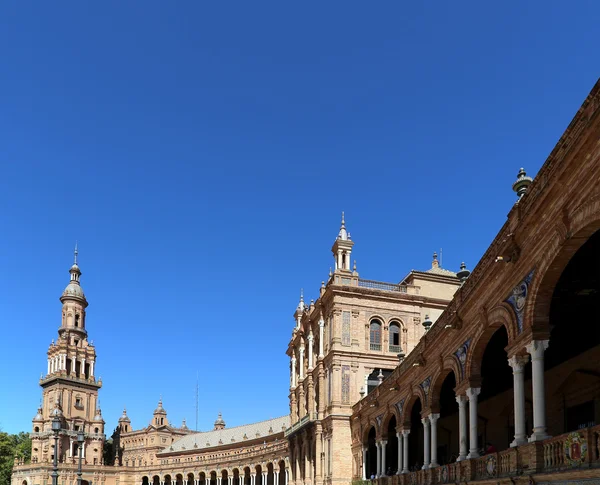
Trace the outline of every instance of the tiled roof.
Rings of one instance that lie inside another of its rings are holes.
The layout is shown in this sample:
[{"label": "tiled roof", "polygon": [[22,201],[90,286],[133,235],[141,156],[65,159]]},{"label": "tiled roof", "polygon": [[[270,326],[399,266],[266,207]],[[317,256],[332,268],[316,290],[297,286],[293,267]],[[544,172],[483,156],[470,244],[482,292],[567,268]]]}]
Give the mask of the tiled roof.
[{"label": "tiled roof", "polygon": [[424,272],[426,273],[442,275],[447,276],[455,276],[456,278],[456,273],[449,270],[444,269],[440,267],[434,267]]},{"label": "tiled roof", "polygon": [[290,426],[290,421],[289,414],[285,416],[271,419],[255,423],[205,432],[192,433],[181,438],[162,450],[162,453],[195,449],[212,448],[212,447],[229,445],[236,443],[265,437],[282,432]]}]

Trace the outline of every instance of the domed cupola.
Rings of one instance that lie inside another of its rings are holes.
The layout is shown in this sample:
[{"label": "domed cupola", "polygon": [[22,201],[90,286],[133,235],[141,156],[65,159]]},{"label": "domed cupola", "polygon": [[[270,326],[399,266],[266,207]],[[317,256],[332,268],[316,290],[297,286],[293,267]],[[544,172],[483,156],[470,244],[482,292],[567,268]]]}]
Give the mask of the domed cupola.
[{"label": "domed cupola", "polygon": [[98,407],[96,413],[93,420],[94,422],[103,424],[105,423],[102,416],[101,409],[98,405]]},{"label": "domed cupola", "polygon": [[219,411],[218,417],[214,424],[214,430],[221,430],[225,428],[226,424],[222,417],[221,411],[220,413]]},{"label": "domed cupola", "polygon": [[74,254],[74,262],[69,271],[70,275],[71,275],[69,283],[63,292],[60,301],[64,303],[69,300],[76,300],[83,304],[84,308],[88,305],[87,301],[80,283],[81,272],[77,262],[78,252],[77,246],[76,244]]},{"label": "domed cupola", "polygon": [[125,407],[121,416],[118,421],[119,423],[124,422],[130,423],[131,422],[130,419],[127,414],[126,409]]},{"label": "domed cupola", "polygon": [[33,419],[32,421],[35,422],[44,422],[43,413],[42,407],[38,407],[37,413]]},{"label": "domed cupola", "polygon": [[168,424],[167,413],[162,404],[162,398],[160,398],[157,407],[154,411],[153,416],[153,420],[152,424],[156,427],[167,426]]}]

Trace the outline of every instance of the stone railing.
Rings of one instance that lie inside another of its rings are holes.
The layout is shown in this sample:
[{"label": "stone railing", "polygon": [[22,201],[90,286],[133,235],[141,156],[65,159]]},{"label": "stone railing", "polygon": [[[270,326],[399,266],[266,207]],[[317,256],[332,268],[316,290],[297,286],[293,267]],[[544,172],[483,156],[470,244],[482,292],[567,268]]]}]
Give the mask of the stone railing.
[{"label": "stone railing", "polygon": [[310,414],[306,414],[305,416],[295,423],[289,428],[285,430],[284,435],[286,437],[287,437],[295,432],[301,428],[310,421],[312,421]]},{"label": "stone railing", "polygon": [[409,473],[379,478],[376,485],[408,485],[457,483],[487,481],[523,475],[527,476],[539,473],[546,473],[581,470],[582,472],[591,468],[600,468],[600,425],[564,434],[541,441],[507,449],[500,452],[487,454],[478,458],[465,460],[424,470],[418,470]]},{"label": "stone railing", "polygon": [[374,280],[360,279],[359,277],[358,282],[358,286],[361,287],[369,288],[387,291],[393,291],[403,293],[407,293],[407,287],[408,286],[376,281]]}]

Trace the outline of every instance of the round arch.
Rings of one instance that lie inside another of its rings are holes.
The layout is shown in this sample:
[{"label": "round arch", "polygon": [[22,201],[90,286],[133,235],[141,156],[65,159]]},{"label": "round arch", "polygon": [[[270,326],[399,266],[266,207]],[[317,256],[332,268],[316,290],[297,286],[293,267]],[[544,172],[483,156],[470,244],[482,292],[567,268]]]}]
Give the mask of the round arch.
[{"label": "round arch", "polygon": [[427,400],[425,395],[423,391],[420,386],[413,386],[412,391],[410,395],[405,401],[401,418],[402,419],[397,422],[405,427],[410,427],[410,418],[412,410],[417,401],[420,401],[421,407],[425,408],[427,404]]},{"label": "round arch", "polygon": [[430,391],[430,401],[428,404],[433,413],[439,413],[440,409],[440,397],[443,384],[447,377],[452,373],[454,376],[456,383],[460,382],[460,367],[457,360],[454,356],[448,356],[444,361],[442,367],[432,379],[432,383]]},{"label": "round arch", "polygon": [[600,194],[596,196],[578,208],[567,222],[557,223],[554,236],[547,245],[544,251],[544,257],[537,266],[529,292],[531,296],[531,302],[526,307],[523,320],[523,328],[542,330],[548,330],[548,318],[553,292],[561,275],[572,258],[594,233],[600,230]]},{"label": "round arch", "polygon": [[469,379],[477,379],[481,377],[481,364],[485,350],[491,338],[500,327],[504,326],[508,336],[508,346],[512,345],[516,336],[516,324],[514,314],[506,304],[502,303],[489,312],[478,332],[475,335],[472,340],[465,364],[464,377],[460,380]]}]

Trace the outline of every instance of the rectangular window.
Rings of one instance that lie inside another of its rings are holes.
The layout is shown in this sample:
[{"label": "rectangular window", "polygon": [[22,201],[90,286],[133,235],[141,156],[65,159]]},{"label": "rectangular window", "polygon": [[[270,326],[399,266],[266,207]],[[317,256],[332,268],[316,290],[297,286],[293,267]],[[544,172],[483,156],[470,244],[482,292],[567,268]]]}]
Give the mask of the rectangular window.
[{"label": "rectangular window", "polygon": [[351,342],[351,312],[347,311],[342,311],[342,346],[350,346]]},{"label": "rectangular window", "polygon": [[350,366],[346,365],[342,365],[342,404],[350,404]]}]

